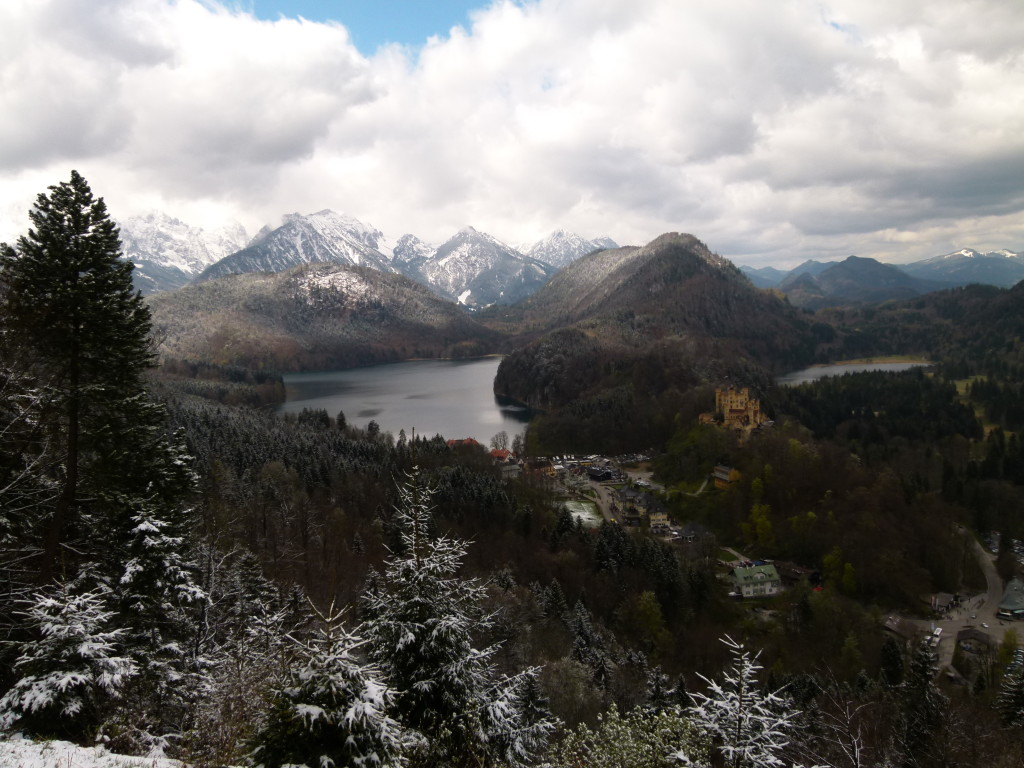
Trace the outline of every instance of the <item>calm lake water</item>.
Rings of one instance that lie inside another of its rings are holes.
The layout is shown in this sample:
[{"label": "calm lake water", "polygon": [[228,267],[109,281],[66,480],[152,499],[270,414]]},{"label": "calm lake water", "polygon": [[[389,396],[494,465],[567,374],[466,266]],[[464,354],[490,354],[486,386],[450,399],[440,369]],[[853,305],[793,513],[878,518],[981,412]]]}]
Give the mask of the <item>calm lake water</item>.
[{"label": "calm lake water", "polygon": [[797,385],[829,376],[836,376],[851,373],[867,371],[886,371],[895,372],[908,370],[912,368],[931,365],[930,363],[916,362],[897,362],[893,363],[867,363],[824,365],[814,366],[786,374],[777,378],[775,383],[785,386]]},{"label": "calm lake water", "polygon": [[472,437],[487,446],[492,436],[503,430],[509,434],[509,443],[515,435],[523,432],[532,413],[529,409],[498,401],[493,393],[493,382],[500,360],[497,356],[470,360],[422,360],[330,372],[285,375],[286,401],[280,412],[299,412],[304,408],[325,409],[332,418],[341,410],[351,426],[365,427],[371,419],[396,437],[401,429],[430,437],[438,433],[448,439]]}]

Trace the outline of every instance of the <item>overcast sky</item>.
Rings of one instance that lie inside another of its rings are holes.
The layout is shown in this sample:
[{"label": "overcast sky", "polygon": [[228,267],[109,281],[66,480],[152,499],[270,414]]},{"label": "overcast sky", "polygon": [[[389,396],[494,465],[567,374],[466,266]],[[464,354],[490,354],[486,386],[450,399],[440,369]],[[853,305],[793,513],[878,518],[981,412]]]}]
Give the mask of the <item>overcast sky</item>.
[{"label": "overcast sky", "polygon": [[[793,265],[807,258],[834,259],[856,254],[900,263],[968,247],[1024,251],[1024,9],[1018,0],[547,0],[485,4],[468,12],[447,1],[439,17],[383,35],[340,6],[334,22],[317,1],[301,22],[302,3],[192,0],[5,0],[0,3],[0,239],[11,239],[28,227],[27,212],[36,194],[79,169],[117,218],[157,209],[202,227],[235,218],[252,232],[286,213],[335,209],[377,227],[394,240],[407,231],[439,243],[467,223],[511,243],[533,241],[558,228],[640,245],[667,231],[691,232],[737,263]],[[397,13],[385,3],[363,3],[387,15]]]}]

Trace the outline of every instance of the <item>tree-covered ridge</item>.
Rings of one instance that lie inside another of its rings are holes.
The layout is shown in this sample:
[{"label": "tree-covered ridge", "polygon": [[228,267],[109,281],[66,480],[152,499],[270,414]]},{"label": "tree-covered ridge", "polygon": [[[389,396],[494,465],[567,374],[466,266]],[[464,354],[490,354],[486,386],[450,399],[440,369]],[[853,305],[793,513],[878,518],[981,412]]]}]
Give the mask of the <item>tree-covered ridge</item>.
[{"label": "tree-covered ridge", "polygon": [[286,371],[340,368],[419,357],[466,357],[491,351],[496,337],[454,304],[440,298],[407,278],[363,267],[318,264],[298,267],[280,274],[261,273],[229,276],[149,298],[163,356],[209,363]]},{"label": "tree-covered ridge", "polygon": [[930,373],[923,367],[902,373],[864,372],[825,377],[800,386],[779,388],[773,398],[775,410],[795,418],[818,438],[840,437],[844,441],[858,441],[865,445],[874,444],[887,445],[898,437],[910,441],[935,441],[955,435],[975,440],[982,437],[982,426],[971,407],[960,401],[955,383]]}]

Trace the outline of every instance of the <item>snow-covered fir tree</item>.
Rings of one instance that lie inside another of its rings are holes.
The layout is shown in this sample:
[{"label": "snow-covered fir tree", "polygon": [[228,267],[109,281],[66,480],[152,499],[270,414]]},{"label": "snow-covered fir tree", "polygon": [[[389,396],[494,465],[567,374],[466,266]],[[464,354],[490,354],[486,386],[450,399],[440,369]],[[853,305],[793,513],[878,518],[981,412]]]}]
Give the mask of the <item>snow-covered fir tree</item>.
[{"label": "snow-covered fir tree", "polygon": [[1003,724],[1008,727],[1018,727],[1024,725],[1024,663],[1019,660],[1014,660],[1004,674],[996,700],[996,707],[1000,714]]},{"label": "snow-covered fir tree", "polygon": [[444,536],[432,536],[431,493],[415,469],[399,488],[396,522],[400,530],[401,549],[387,560],[385,569],[363,597],[364,631],[371,659],[379,666],[390,686],[396,690],[396,718],[419,738],[409,753],[412,766],[459,766],[526,765],[543,746],[554,725],[547,713],[539,709],[526,681],[537,674],[532,669],[512,677],[498,676],[491,663],[496,647],[476,648],[473,633],[487,631],[493,619],[482,610],[485,588],[477,579],[460,579],[458,572],[467,547],[464,542]]},{"label": "snow-covered fir tree", "polygon": [[[693,723],[710,738],[713,751],[720,754],[730,768],[768,768],[787,765],[781,755],[789,743],[798,713],[790,700],[779,691],[764,691],[758,681],[758,673],[763,667],[756,662],[761,652],[753,654],[741,644],[726,636],[721,640],[730,650],[734,660],[720,683],[700,675],[708,685],[708,693],[690,693],[694,703],[686,712]],[[676,757],[693,765],[693,757],[680,750]]]},{"label": "snow-covered fir tree", "polygon": [[331,606],[325,613],[317,613],[323,625],[314,638],[299,645],[299,666],[272,695],[272,707],[266,722],[256,737],[253,759],[257,765],[272,768],[288,765],[304,765],[313,768],[386,768],[403,765],[402,750],[404,737],[401,726],[387,714],[394,696],[381,678],[377,669],[360,658],[365,641],[342,627],[342,615]]},{"label": "snow-covered fir tree", "polygon": [[592,728],[584,724],[572,731],[554,748],[551,763],[552,768],[575,768],[580,765],[589,768],[669,768],[680,765],[674,754],[684,752],[693,765],[707,764],[708,752],[706,740],[679,708],[669,708],[657,713],[636,709],[623,716],[613,704],[609,710],[599,717],[597,724]]},{"label": "snow-covered fir tree", "polygon": [[14,663],[16,681],[0,700],[0,730],[17,730],[34,735],[75,739],[94,730],[126,686],[138,674],[135,662],[123,653],[123,630],[110,628],[114,612],[108,609],[108,595],[99,590],[77,593],[65,586],[38,593],[25,604],[26,628],[33,633],[33,639],[23,644],[21,654]]},{"label": "snow-covered fir tree", "polygon": [[96,577],[108,585],[118,611],[118,620],[123,628],[126,651],[136,662],[139,672],[126,691],[127,708],[105,727],[106,732],[123,749],[149,752],[169,735],[179,735],[184,729],[200,686],[204,663],[196,646],[197,619],[207,597],[195,580],[195,565],[189,561],[182,530],[188,511],[144,502],[132,505],[127,502],[117,526],[110,534],[106,561]]}]

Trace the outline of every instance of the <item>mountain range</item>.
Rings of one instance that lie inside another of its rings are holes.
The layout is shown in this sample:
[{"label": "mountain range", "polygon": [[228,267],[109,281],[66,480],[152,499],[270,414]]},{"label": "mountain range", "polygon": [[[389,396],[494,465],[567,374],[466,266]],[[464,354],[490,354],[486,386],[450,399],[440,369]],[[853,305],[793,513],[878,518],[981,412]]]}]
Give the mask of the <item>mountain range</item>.
[{"label": "mountain range", "polygon": [[607,237],[592,241],[561,230],[529,246],[527,254],[469,226],[439,245],[430,244],[409,233],[392,243],[381,231],[354,218],[325,209],[311,215],[289,214],[278,228],[266,227],[246,243],[244,230],[237,228],[233,240],[221,234],[216,242],[180,222],[158,214],[121,223],[127,256],[138,266],[137,286],[147,294],[235,274],[283,271],[302,264],[323,263],[369,267],[385,273],[402,274],[432,289],[436,294],[474,309],[494,304],[511,304],[532,293],[547,281],[558,268],[587,253],[617,245]]},{"label": "mountain range", "polygon": [[810,260],[787,272],[771,267],[741,267],[744,273],[756,287],[778,289],[793,303],[801,307],[814,308],[897,299],[975,283],[1009,288],[1024,278],[1024,254],[1006,250],[984,253],[971,249],[963,249],[956,252],[906,264],[884,264],[876,260],[852,256],[842,261],[821,262]]}]

